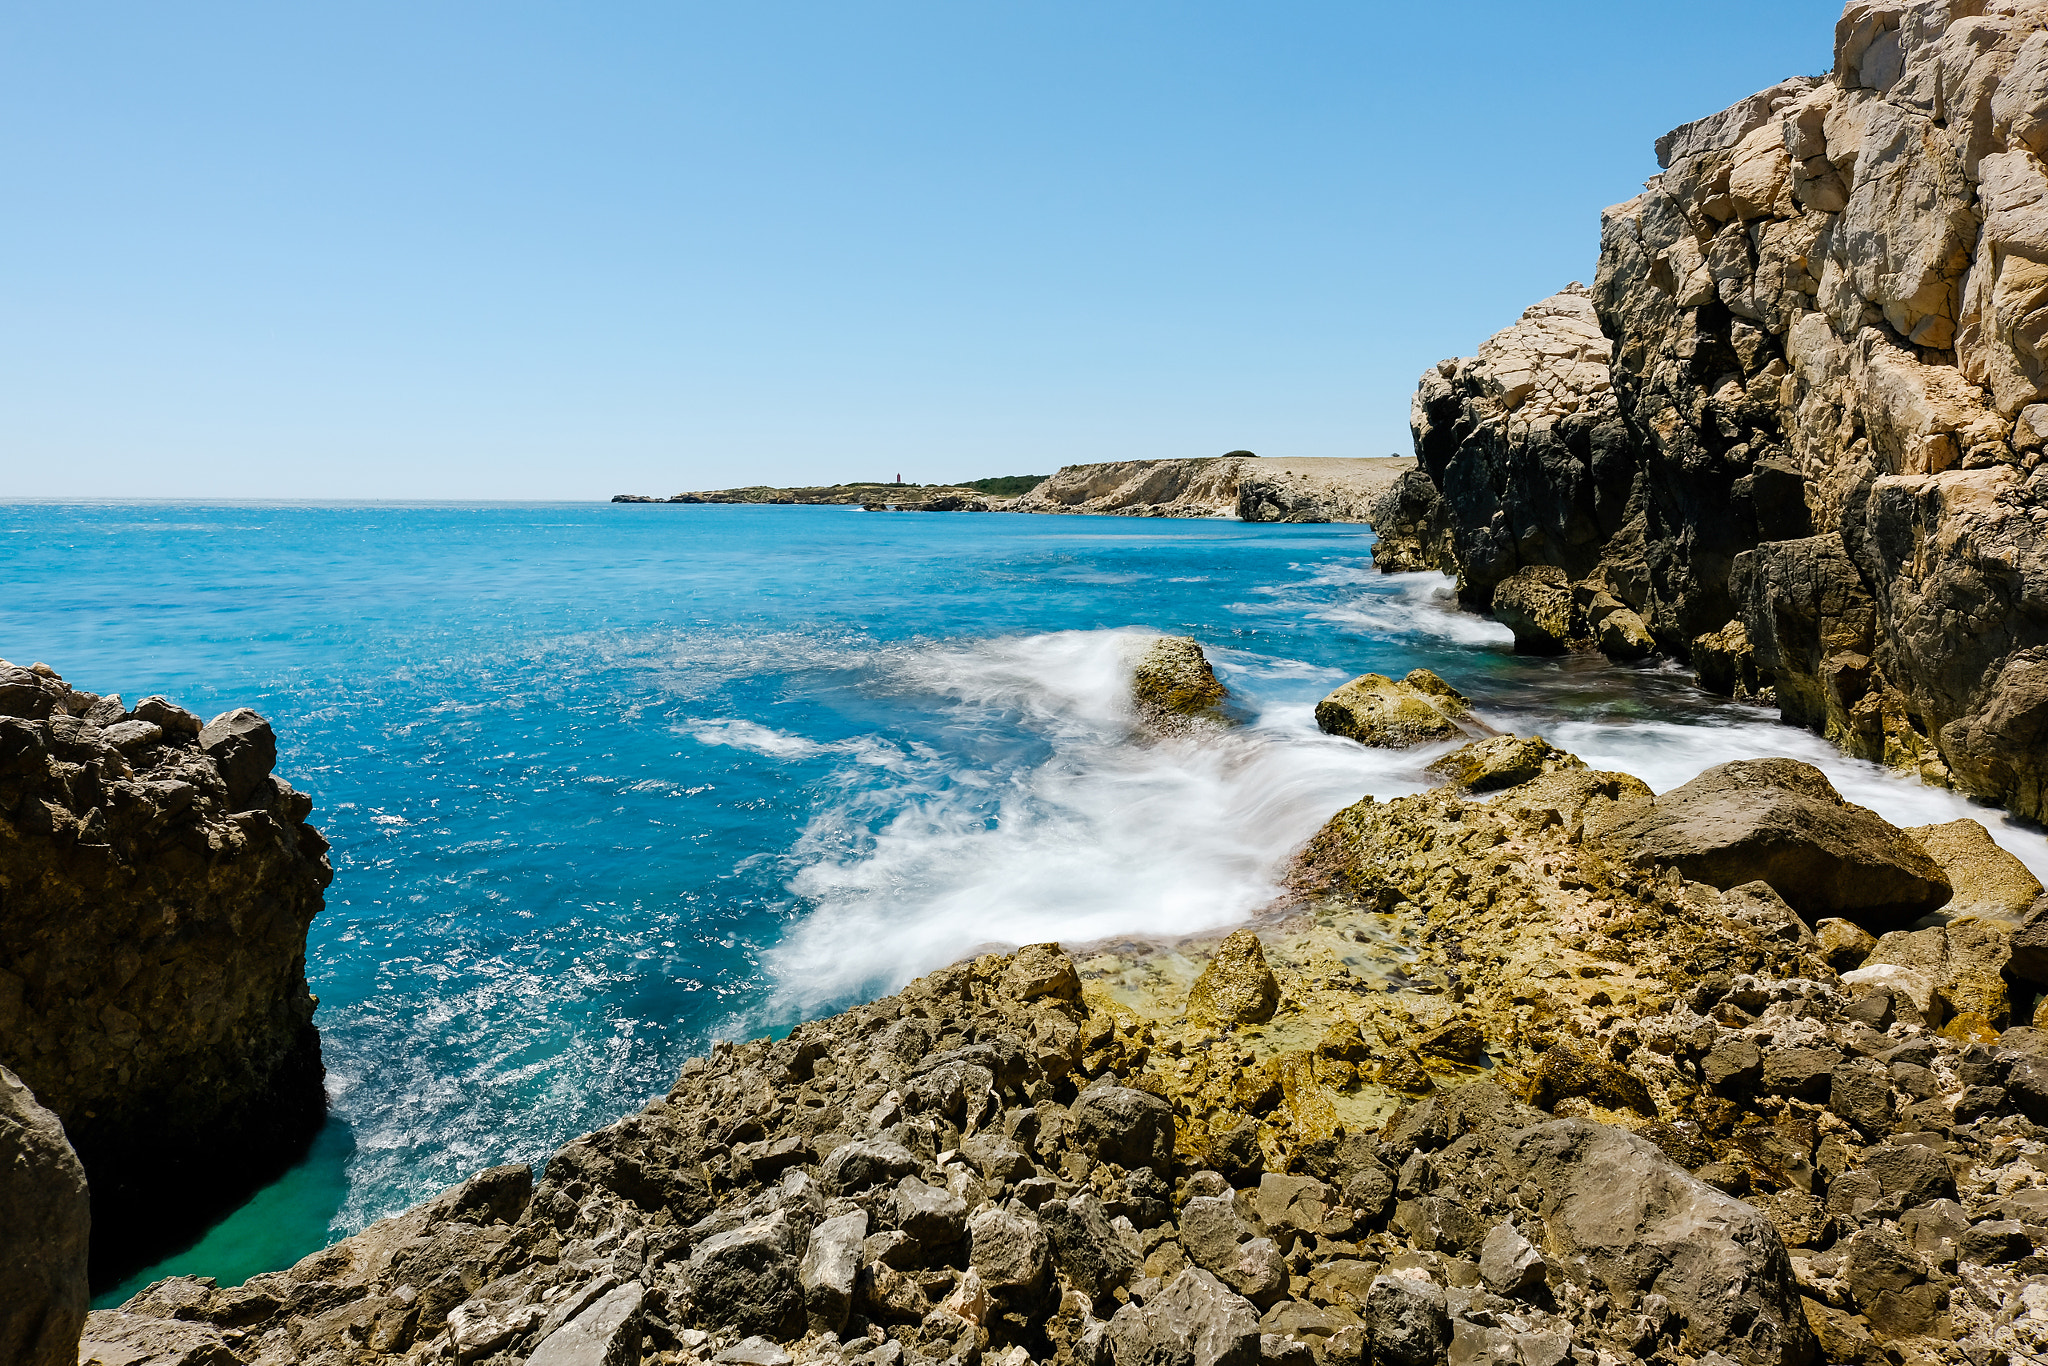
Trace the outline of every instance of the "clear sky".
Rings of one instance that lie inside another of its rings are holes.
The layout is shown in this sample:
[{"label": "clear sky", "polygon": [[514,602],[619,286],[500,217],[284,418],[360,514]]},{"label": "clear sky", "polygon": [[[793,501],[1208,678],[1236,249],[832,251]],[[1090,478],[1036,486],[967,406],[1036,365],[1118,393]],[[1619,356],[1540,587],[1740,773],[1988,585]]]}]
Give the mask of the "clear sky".
[{"label": "clear sky", "polygon": [[5,2],[0,18],[0,496],[578,498],[735,485],[1040,473],[1077,461],[1215,454],[1349,456],[1406,453],[1409,395],[1422,367],[1471,349],[1536,299],[1594,270],[1599,212],[1654,174],[1653,138],[1788,75],[1826,70],[1837,4],[1791,1],[1392,4],[1331,0],[752,0],[542,4],[511,0],[313,5]]}]

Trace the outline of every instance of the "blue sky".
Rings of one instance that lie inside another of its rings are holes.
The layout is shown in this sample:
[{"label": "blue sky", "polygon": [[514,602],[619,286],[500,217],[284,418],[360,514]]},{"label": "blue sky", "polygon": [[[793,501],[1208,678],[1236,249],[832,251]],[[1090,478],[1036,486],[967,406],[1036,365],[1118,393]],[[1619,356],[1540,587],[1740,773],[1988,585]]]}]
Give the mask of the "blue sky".
[{"label": "blue sky", "polygon": [[1138,0],[830,3],[30,4],[0,4],[0,496],[576,498],[735,485],[1044,472],[1067,462],[1222,453],[1342,456],[1406,453],[1408,398],[1423,366],[1471,349],[1530,302],[1593,270],[1600,212],[1654,174],[1653,138],[1787,75],[1826,70],[1836,6],[1812,2],[1399,5]]}]

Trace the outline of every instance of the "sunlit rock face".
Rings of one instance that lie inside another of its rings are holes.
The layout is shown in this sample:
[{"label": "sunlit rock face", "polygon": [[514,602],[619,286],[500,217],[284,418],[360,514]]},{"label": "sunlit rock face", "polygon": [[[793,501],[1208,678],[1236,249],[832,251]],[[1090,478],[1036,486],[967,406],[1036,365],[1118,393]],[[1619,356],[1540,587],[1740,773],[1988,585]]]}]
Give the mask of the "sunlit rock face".
[{"label": "sunlit rock face", "polygon": [[59,1119],[84,1164],[93,1196],[93,1257],[99,1276],[146,1262],[300,1155],[324,1115],[323,1069],[305,970],[306,937],[331,876],[326,840],[307,822],[312,800],[271,774],[277,748],[270,726],[252,710],[237,709],[207,722],[158,696],[134,705],[76,689],[43,665],[26,668],[0,662],[0,1058]]},{"label": "sunlit rock face", "polygon": [[[1466,601],[1491,608],[1497,585],[1532,567],[1554,567],[1588,603],[1604,595],[1641,622],[1658,649],[1697,662],[1705,685],[1761,698],[1855,754],[1912,769],[2037,819],[2048,814],[2043,778],[2048,752],[2048,482],[2048,350],[2048,5],[1850,4],[1837,28],[1832,72],[1787,81],[1658,139],[1661,172],[1638,197],[1604,212],[1597,278],[1537,304],[1468,359],[1444,361],[1421,377],[1412,417],[1421,474],[1390,494],[1376,518],[1383,566],[1456,571]],[[1633,621],[1601,603],[1614,628],[1589,623],[1566,643],[1625,656],[1645,647]]]}]

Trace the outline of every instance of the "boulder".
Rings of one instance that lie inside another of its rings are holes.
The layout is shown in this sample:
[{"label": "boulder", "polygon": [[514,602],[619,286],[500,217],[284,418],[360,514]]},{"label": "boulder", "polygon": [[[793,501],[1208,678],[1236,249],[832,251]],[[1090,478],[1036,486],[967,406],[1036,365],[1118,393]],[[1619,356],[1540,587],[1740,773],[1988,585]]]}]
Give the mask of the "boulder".
[{"label": "boulder", "polygon": [[780,1211],[705,1240],[692,1250],[686,1276],[697,1313],[707,1325],[738,1332],[788,1338],[800,1335],[805,1327],[806,1293],[800,1279],[795,1245],[799,1233],[787,1214]]},{"label": "boulder", "polygon": [[0,1067],[0,1211],[0,1286],[0,1360],[25,1366],[71,1366],[79,1360],[79,1338],[88,1308],[87,1261],[90,1215],[85,1174],[58,1121],[9,1070]]},{"label": "boulder", "polygon": [[1839,916],[1876,931],[1903,925],[1947,903],[1952,889],[1943,871],[1911,837],[1875,813],[1843,800],[1819,769],[1790,759],[1741,760],[1710,768],[1691,781],[1654,799],[1649,809],[1621,819],[1604,833],[1608,843],[1641,867],[1675,867],[1687,877],[1723,889],[1763,880],[1804,917]]},{"label": "boulder", "polygon": [[2015,977],[2043,986],[2048,986],[2048,893],[2035,900],[2009,938],[2009,969]]},{"label": "boulder", "polygon": [[999,1303],[1016,1303],[1030,1299],[1045,1287],[1050,1265],[1050,1241],[1040,1221],[1026,1210],[991,1206],[975,1214],[969,1223],[970,1265],[992,1297]]},{"label": "boulder", "polygon": [[1063,1201],[1049,1201],[1038,1209],[1039,1219],[1049,1239],[1053,1260],[1069,1285],[1099,1302],[1120,1286],[1127,1284],[1138,1270],[1138,1259],[1119,1237],[1097,1197],[1090,1191]]},{"label": "boulder", "polygon": [[199,731],[199,747],[214,761],[227,785],[231,804],[239,808],[255,796],[275,765],[277,750],[274,732],[266,720],[250,708],[239,708],[216,717]]},{"label": "boulder", "polygon": [[1583,642],[1574,632],[1573,596],[1564,570],[1548,565],[1534,565],[1518,570],[1494,586],[1492,605],[1494,616],[1514,633],[1517,652],[1554,655]]},{"label": "boulder", "polygon": [[1834,970],[1839,973],[1854,970],[1862,965],[1877,942],[1876,937],[1850,921],[1836,917],[1820,919],[1813,927],[1820,951]]},{"label": "boulder", "polygon": [[1186,1013],[1191,1022],[1219,1027],[1248,1023],[1262,1023],[1272,1018],[1280,997],[1277,980],[1267,964],[1259,938],[1249,930],[1237,930],[1222,942],[1191,988]]},{"label": "boulder", "polygon": [[866,1211],[857,1210],[821,1221],[813,1230],[797,1272],[810,1328],[820,1331],[837,1331],[844,1328],[851,1306],[868,1224]]},{"label": "boulder", "polygon": [[1451,1326],[1443,1291],[1429,1281],[1398,1275],[1382,1275],[1375,1278],[1367,1295],[1366,1310],[1374,1361],[1389,1366],[1438,1366],[1448,1358]]},{"label": "boulder", "polygon": [[637,1280],[610,1291],[544,1339],[528,1359],[528,1366],[638,1366],[642,1342],[642,1309],[646,1290]]},{"label": "boulder", "polygon": [[107,1310],[93,1312],[86,1317],[83,1335],[63,1361],[78,1366],[242,1366],[241,1359],[231,1350],[220,1329],[211,1324]]},{"label": "boulder", "polygon": [[874,1138],[853,1141],[834,1149],[823,1162],[823,1180],[827,1186],[848,1194],[893,1182],[918,1170],[919,1164],[917,1157],[901,1145],[886,1138]]},{"label": "boulder", "polygon": [[964,1200],[947,1188],[932,1186],[914,1176],[907,1176],[897,1185],[892,1204],[893,1216],[899,1228],[927,1248],[956,1242],[966,1232],[967,1206]]},{"label": "boulder", "polygon": [[1587,766],[1575,756],[1557,749],[1539,735],[1525,739],[1509,734],[1472,742],[1431,763],[1424,771],[1470,792],[1483,793],[1517,786],[1548,773],[1566,769],[1583,769]]},{"label": "boulder", "polygon": [[1482,1245],[1479,1263],[1481,1277],[1489,1289],[1500,1295],[1514,1297],[1541,1286],[1545,1278],[1545,1264],[1540,1252],[1512,1223],[1503,1221],[1489,1231]]},{"label": "boulder", "polygon": [[2041,883],[2020,860],[1997,844],[1983,824],[1966,818],[1945,823],[1906,828],[1905,833],[1916,840],[1945,873],[1954,892],[1942,909],[1953,919],[1966,916],[2017,925],[2044,891]]},{"label": "boulder", "polygon": [[1462,737],[1466,732],[1460,721],[1470,715],[1469,703],[1435,675],[1419,669],[1400,682],[1370,672],[1341,685],[1318,703],[1315,709],[1316,724],[1326,733],[1351,739],[1372,747],[1400,749]]},{"label": "boulder", "polygon": [[1259,1357],[1260,1316],[1251,1303],[1232,1292],[1207,1271],[1191,1267],[1180,1273],[1165,1290],[1143,1302],[1126,1304],[1111,1318],[1105,1336],[1115,1366],[1253,1366]]},{"label": "boulder", "polygon": [[1021,1002],[1049,999],[1074,1003],[1082,999],[1080,982],[1073,960],[1055,943],[1025,945],[1017,950],[1004,977],[1004,989]]},{"label": "boulder", "polygon": [[1586,1276],[1618,1301],[1661,1294],[1680,1315],[1686,1348],[1698,1355],[1715,1350],[1752,1366],[1801,1363],[1811,1355],[1811,1343],[1789,1257],[1775,1227],[1755,1209],[1689,1175],[1647,1140],[1621,1130],[1574,1120],[1554,1120],[1506,1134],[1502,1177],[1538,1188],[1546,1251],[1574,1276]]}]

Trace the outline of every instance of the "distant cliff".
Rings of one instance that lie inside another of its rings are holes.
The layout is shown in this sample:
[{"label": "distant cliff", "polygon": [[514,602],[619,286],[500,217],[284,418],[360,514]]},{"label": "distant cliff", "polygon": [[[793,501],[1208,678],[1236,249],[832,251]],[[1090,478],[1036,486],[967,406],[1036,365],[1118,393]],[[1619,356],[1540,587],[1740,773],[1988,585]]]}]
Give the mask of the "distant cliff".
[{"label": "distant cliff", "polygon": [[202,1219],[296,1159],[324,1116],[323,1069],[305,972],[306,935],[331,876],[325,840],[306,820],[313,803],[270,772],[277,754],[270,726],[252,711],[236,709],[208,723],[157,696],[134,706],[74,689],[52,672],[0,663],[0,1058],[60,1120],[85,1166],[92,1192],[95,1270],[100,1279],[195,1234]]},{"label": "distant cliff", "polygon": [[[1606,617],[1626,610],[1664,652],[1693,661],[1707,686],[1763,697],[1847,749],[2048,819],[2048,266],[2048,4],[1858,3],[1838,23],[1832,73],[1790,80],[1659,139],[1660,173],[1636,199],[1605,211],[1597,280],[1540,303],[1468,359],[1442,362],[1422,377],[1412,415],[1421,473],[1398,487],[1378,516],[1382,567],[1455,571],[1466,601],[1499,610],[1534,649],[1596,642]],[[1606,636],[1626,654],[1649,641],[1619,629]]]},{"label": "distant cliff", "polygon": [[1127,461],[1067,466],[1008,506],[1018,512],[1185,517],[1229,517],[1252,522],[1366,522],[1370,507],[1412,463],[1405,458],[1373,459],[1320,458],[1276,459],[1225,456],[1220,458]]}]

